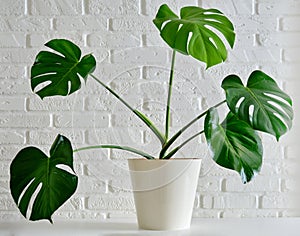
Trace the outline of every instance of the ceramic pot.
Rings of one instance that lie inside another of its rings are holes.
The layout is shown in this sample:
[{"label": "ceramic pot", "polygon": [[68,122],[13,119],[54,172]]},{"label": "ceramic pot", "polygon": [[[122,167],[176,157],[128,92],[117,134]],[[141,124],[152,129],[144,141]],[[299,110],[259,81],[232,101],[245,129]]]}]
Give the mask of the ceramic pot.
[{"label": "ceramic pot", "polygon": [[138,223],[140,229],[161,230],[171,230],[186,229],[190,227],[193,209],[201,162],[201,159],[185,159],[172,158],[174,159],[164,160],[158,159],[154,160],[140,159],[129,159],[128,161],[134,197]]}]

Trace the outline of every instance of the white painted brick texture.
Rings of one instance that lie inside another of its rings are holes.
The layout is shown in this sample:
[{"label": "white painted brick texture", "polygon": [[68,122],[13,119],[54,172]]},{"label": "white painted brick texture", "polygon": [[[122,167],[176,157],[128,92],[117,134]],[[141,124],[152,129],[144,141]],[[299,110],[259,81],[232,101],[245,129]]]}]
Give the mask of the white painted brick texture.
[{"label": "white painted brick texture", "polygon": [[[277,79],[279,83],[293,98],[296,115],[294,129],[278,142],[266,135],[262,135],[265,146],[264,161],[261,173],[249,184],[243,185],[235,172],[225,170],[217,166],[210,160],[208,151],[203,139],[199,137],[197,148],[188,147],[184,154],[204,157],[194,207],[194,217],[284,217],[295,215],[294,206],[290,199],[290,194],[295,192],[295,167],[299,162],[298,142],[294,140],[300,127],[298,118],[300,104],[299,85],[300,19],[300,2],[296,0],[250,0],[246,1],[234,0],[223,1],[211,0],[163,0],[118,0],[114,1],[96,0],[42,0],[1,0],[0,17],[0,221],[16,221],[23,220],[11,198],[9,191],[9,165],[18,150],[28,145],[36,145],[47,151],[55,136],[60,133],[69,137],[75,147],[108,143],[115,143],[134,146],[155,153],[158,149],[158,143],[143,124],[113,97],[89,79],[82,90],[68,98],[53,98],[41,100],[31,92],[29,83],[30,67],[38,51],[42,49],[45,42],[53,38],[67,38],[80,45],[84,53],[93,52],[98,62],[95,74],[124,97],[135,107],[146,113],[158,126],[163,128],[168,73],[171,57],[170,51],[160,37],[152,21],[159,6],[163,3],[167,3],[176,10],[185,5],[198,5],[207,8],[220,8],[234,23],[237,34],[235,49],[229,51],[227,62],[207,70],[199,63],[189,57],[178,55],[175,75],[172,117],[171,116],[172,134],[181,125],[190,120],[190,115],[199,113],[224,98],[220,83],[227,74],[235,73],[246,79],[253,69],[262,69]],[[75,156],[75,169],[79,175],[79,185],[74,197],[54,215],[54,220],[83,220],[90,221],[118,217],[133,217],[135,213],[132,193],[128,188],[128,177],[126,160],[131,154],[108,150],[82,152]]]}]

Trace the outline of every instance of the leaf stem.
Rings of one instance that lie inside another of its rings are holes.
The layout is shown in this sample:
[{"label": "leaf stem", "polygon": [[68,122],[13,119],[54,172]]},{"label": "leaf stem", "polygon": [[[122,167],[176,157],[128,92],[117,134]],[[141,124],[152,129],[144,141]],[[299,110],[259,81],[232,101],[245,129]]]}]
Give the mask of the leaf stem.
[{"label": "leaf stem", "polygon": [[77,152],[85,150],[96,149],[117,149],[126,151],[134,153],[144,157],[148,159],[154,159],[156,158],[151,155],[142,151],[138,150],[137,149],[126,146],[110,145],[97,145],[95,146],[90,146],[84,147],[77,149],[73,150],[74,153]]},{"label": "leaf stem", "polygon": [[174,135],[172,137],[163,147],[159,155],[160,160],[161,159],[165,157],[164,156],[167,150],[176,140],[183,132],[198,120],[204,116],[205,115],[206,115],[209,110],[209,109],[214,108],[216,108],[226,102],[226,100],[223,100],[223,101],[217,104],[207,110],[196,117],[182,128]]},{"label": "leaf stem", "polygon": [[172,87],[174,74],[175,58],[176,52],[177,51],[173,50],[172,55],[172,59],[170,73],[168,89],[168,94],[167,101],[166,112],[165,129],[165,137],[167,141],[168,139],[169,132],[170,120],[170,107],[171,103]]},{"label": "leaf stem", "polygon": [[169,159],[178,151],[185,145],[196,137],[200,135],[205,131],[203,130],[195,134],[186,140],[181,144],[175,148],[162,159]]},{"label": "leaf stem", "polygon": [[144,114],[137,110],[133,108],[122,98],[114,91],[109,87],[92,74],[90,74],[91,77],[102,86],[118,99],[121,102],[129,109],[139,118],[148,126],[157,137],[160,141],[162,145],[166,142],[167,139],[166,139],[156,127],[150,120],[150,119],[145,116]]}]

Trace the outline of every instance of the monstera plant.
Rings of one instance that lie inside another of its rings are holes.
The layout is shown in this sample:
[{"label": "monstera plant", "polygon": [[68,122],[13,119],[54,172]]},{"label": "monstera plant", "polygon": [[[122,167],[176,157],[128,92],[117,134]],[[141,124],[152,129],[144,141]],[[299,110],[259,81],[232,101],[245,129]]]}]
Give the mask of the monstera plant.
[{"label": "monstera plant", "polygon": [[[39,52],[31,69],[31,88],[41,99],[57,95],[68,96],[78,90],[87,79],[92,79],[109,92],[132,112],[150,129],[160,142],[161,146],[160,152],[154,155],[131,147],[112,144],[103,144],[95,146],[85,147],[73,150],[70,142],[66,136],[58,135],[51,148],[48,156],[36,147],[27,147],[21,150],[12,161],[10,168],[10,187],[12,196],[24,218],[31,209],[30,220],[48,219],[52,223],[51,216],[59,207],[73,195],[76,190],[78,180],[73,168],[73,154],[79,151],[94,148],[119,149],[139,155],[148,159],[170,159],[189,142],[204,133],[213,158],[218,165],[235,171],[239,173],[243,182],[247,184],[262,167],[263,147],[258,131],[264,132],[274,136],[277,140],[291,128],[293,116],[292,103],[291,98],[281,90],[273,79],[263,72],[258,70],[251,72],[246,84],[236,75],[228,75],[223,81],[221,86],[227,96],[224,100],[195,117],[169,138],[171,97],[176,53],[189,55],[205,64],[207,69],[226,60],[227,54],[226,44],[232,48],[235,40],[235,34],[233,25],[223,13],[215,9],[207,9],[191,6],[182,8],[178,17],[165,3],[159,9],[153,22],[159,31],[162,38],[173,50],[170,72],[168,96],[166,105],[165,132],[160,131],[150,119],[140,111],[134,108],[108,86],[93,74],[96,64],[94,56],[90,54],[82,57],[80,48],[66,39],[54,39],[44,44],[52,50]],[[172,145],[189,127],[200,120],[204,121],[204,130],[198,130],[190,137],[177,146]],[[224,120],[220,121],[217,108],[226,103],[228,107],[228,113]],[[73,172],[65,170],[64,166],[69,167]],[[29,201],[34,203],[29,211]]]}]

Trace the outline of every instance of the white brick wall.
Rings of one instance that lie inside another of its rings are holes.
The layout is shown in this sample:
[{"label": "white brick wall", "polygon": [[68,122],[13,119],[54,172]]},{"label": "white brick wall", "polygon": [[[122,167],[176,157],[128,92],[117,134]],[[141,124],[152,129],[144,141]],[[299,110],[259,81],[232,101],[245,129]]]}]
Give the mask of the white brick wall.
[{"label": "white brick wall", "polygon": [[[222,169],[213,164],[209,158],[205,145],[198,145],[196,154],[194,149],[186,150],[186,154],[204,158],[196,197],[194,217],[284,217],[296,214],[290,197],[295,191],[295,170],[299,160],[298,154],[297,131],[300,125],[297,116],[299,112],[299,92],[298,71],[300,44],[299,38],[300,0],[230,0],[226,1],[206,0],[175,1],[171,0],[119,0],[115,1],[95,0],[0,0],[0,175],[0,221],[9,221],[22,219],[9,193],[9,164],[19,149],[28,145],[38,145],[46,151],[58,132],[67,135],[76,147],[110,142],[134,146],[153,152],[157,151],[158,143],[143,125],[103,89],[90,80],[82,90],[66,99],[56,98],[41,100],[31,93],[29,83],[29,72],[35,56],[47,40],[56,37],[64,37],[74,41],[82,47],[84,53],[93,52],[99,61],[95,74],[124,96],[132,104],[147,114],[158,124],[164,120],[164,106],[166,99],[166,84],[171,55],[169,50],[160,38],[152,22],[158,7],[163,3],[167,3],[176,10],[185,5],[197,5],[205,7],[219,8],[233,21],[237,34],[235,49],[230,51],[228,61],[206,71],[202,65],[191,58],[178,55],[174,88],[172,124],[172,132],[191,118],[187,114],[197,114],[224,97],[219,84],[227,74],[234,73],[247,77],[252,70],[260,68],[276,78],[280,85],[293,97],[296,114],[293,130],[277,143],[267,135],[262,135],[265,146],[265,156],[262,171],[253,182],[247,185],[241,184],[239,176],[233,172]],[[75,167],[79,177],[79,187],[74,197],[55,214],[54,220],[78,219],[95,220],[117,217],[134,217],[133,198],[131,193],[127,188],[129,182],[124,159],[131,155],[116,151],[102,150],[104,151],[83,152],[75,157]]]}]

